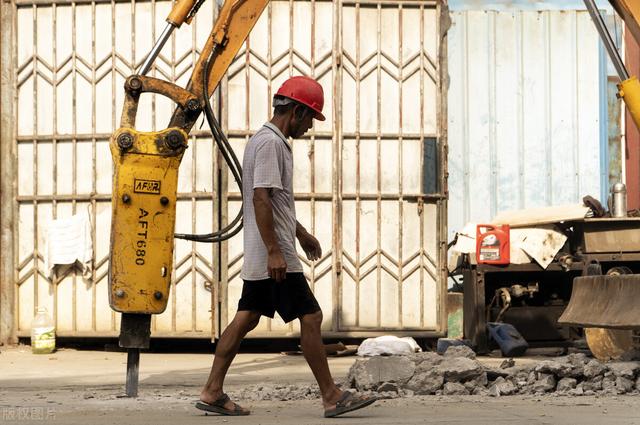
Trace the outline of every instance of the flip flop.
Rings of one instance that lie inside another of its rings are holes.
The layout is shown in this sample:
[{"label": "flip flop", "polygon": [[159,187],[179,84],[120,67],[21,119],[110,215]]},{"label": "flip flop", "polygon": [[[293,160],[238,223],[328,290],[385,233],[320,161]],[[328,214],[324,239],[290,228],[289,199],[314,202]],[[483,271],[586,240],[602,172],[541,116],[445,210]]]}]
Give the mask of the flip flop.
[{"label": "flip flop", "polygon": [[221,415],[230,416],[245,416],[250,414],[250,411],[242,409],[238,404],[234,403],[234,409],[232,410],[224,408],[224,406],[230,399],[227,394],[222,394],[222,396],[212,403],[207,403],[201,400],[195,403],[195,407],[199,409],[207,412],[216,413]]},{"label": "flip flop", "polygon": [[325,418],[330,418],[368,406],[375,402],[378,399],[374,396],[369,397],[365,396],[356,397],[353,393],[344,390],[343,394],[336,404],[336,408],[325,410],[324,415]]}]

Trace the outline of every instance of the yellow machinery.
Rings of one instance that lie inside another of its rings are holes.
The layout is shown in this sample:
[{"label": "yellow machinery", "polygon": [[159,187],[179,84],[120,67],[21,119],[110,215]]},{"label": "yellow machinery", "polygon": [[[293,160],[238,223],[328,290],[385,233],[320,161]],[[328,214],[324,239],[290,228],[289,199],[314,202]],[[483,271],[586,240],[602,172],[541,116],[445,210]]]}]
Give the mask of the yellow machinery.
[{"label": "yellow machinery", "polygon": [[[195,67],[187,88],[182,88],[162,80],[145,76],[173,30],[190,22],[204,0],[179,0],[167,18],[167,26],[137,74],[129,77],[125,83],[125,99],[120,126],[111,137],[110,146],[114,164],[109,282],[109,297],[111,308],[122,313],[120,346],[128,349],[126,392],[128,396],[137,396],[139,355],[140,349],[149,347],[151,314],[160,314],[166,309],[172,272],[174,237],[207,242],[217,242],[232,236],[241,229],[240,215],[227,227],[209,235],[174,235],[178,173],[178,168],[187,145],[189,132],[200,114],[204,112],[220,151],[227,161],[236,179],[240,180],[240,166],[213,114],[209,99],[235,56],[267,4],[269,0],[227,0],[219,11],[218,18]],[[142,93],[156,93],[169,98],[178,104],[167,129],[155,132],[139,132],[135,127],[139,98]]]},{"label": "yellow machinery", "polygon": [[[240,215],[226,228],[208,235],[174,235],[178,170],[188,139],[189,132],[199,116],[204,112],[214,137],[234,176],[240,180],[240,167],[213,114],[209,99],[267,4],[269,0],[226,0],[219,12],[218,18],[197,62],[187,88],[182,88],[168,82],[145,76],[173,30],[190,22],[204,0],[179,0],[167,18],[167,25],[137,74],[129,77],[125,84],[126,95],[120,126],[112,136],[110,143],[114,164],[110,265],[109,272],[109,298],[111,307],[122,314],[120,345],[128,349],[127,380],[126,391],[129,396],[137,396],[139,355],[140,349],[149,346],[151,314],[161,314],[167,306],[172,268],[174,237],[210,242],[221,241],[236,234],[241,226]],[[593,0],[584,0],[621,79],[619,95],[624,99],[636,123],[640,128],[640,82],[628,74]],[[136,130],[135,123],[139,98],[142,93],[156,93],[172,99],[177,106],[167,129],[156,132],[141,132]],[[570,324],[603,327],[612,326],[603,314],[599,323],[591,323],[593,293],[577,279],[575,293],[583,296],[572,298],[573,308],[569,308],[563,319]],[[634,0],[610,0],[636,37],[640,41],[640,5]],[[626,290],[630,293],[637,288],[637,279],[616,279],[616,284],[629,285]],[[629,329],[640,327],[640,322],[617,324],[613,327]]]},{"label": "yellow machinery", "polygon": [[[563,324],[584,327],[588,345],[594,355],[602,360],[619,357],[640,347],[637,330],[640,330],[640,310],[637,306],[640,301],[640,274],[627,274],[632,271],[602,274],[597,266],[595,273],[574,279],[572,295],[569,304],[558,322]],[[599,33],[605,47],[621,80],[618,86],[618,96],[624,100],[636,126],[640,129],[640,83],[636,77],[630,76],[622,60],[595,4],[594,0],[583,0]],[[609,0],[621,17],[636,40],[640,43],[640,2],[633,0]],[[640,246],[632,247],[635,252],[640,251]],[[613,270],[627,268],[614,268]]]}]

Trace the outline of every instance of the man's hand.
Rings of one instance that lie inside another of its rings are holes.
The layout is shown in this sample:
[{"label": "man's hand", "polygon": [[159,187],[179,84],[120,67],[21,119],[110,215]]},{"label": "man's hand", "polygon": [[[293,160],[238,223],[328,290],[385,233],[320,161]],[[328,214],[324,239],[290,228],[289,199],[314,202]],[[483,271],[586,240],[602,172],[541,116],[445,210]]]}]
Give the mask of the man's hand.
[{"label": "man's hand", "polygon": [[276,248],[269,251],[268,256],[268,275],[272,278],[277,282],[282,282],[285,278],[287,265],[283,255],[279,248]]},{"label": "man's hand", "polygon": [[308,259],[314,261],[320,259],[322,255],[322,250],[320,245],[317,239],[312,235],[305,231],[301,232],[298,232],[298,238],[299,242],[305,253]]}]

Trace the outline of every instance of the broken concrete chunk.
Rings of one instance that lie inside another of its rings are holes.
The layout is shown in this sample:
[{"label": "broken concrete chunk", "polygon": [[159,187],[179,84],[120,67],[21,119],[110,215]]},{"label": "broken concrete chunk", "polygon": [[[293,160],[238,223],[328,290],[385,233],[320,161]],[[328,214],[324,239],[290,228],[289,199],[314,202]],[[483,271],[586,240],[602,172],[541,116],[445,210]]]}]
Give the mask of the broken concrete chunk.
[{"label": "broken concrete chunk", "polygon": [[444,360],[443,356],[433,352],[422,352],[405,356],[415,364],[416,370],[424,371],[440,364]]},{"label": "broken concrete chunk", "polygon": [[379,386],[378,386],[377,390],[379,393],[392,391],[397,393],[399,390],[399,385],[393,382],[384,382],[384,383]]},{"label": "broken concrete chunk", "polygon": [[391,391],[385,391],[383,392],[379,392],[376,397],[380,399],[391,399],[398,398],[399,396],[397,392]]},{"label": "broken concrete chunk", "polygon": [[504,369],[511,368],[515,366],[515,362],[513,358],[508,358],[510,359],[506,359],[500,364],[499,368],[501,369]]},{"label": "broken concrete chunk", "polygon": [[606,365],[614,374],[617,377],[623,377],[629,379],[633,379],[640,370],[640,362],[611,362]]},{"label": "broken concrete chunk", "polygon": [[489,385],[489,395],[491,396],[498,397],[504,395],[509,395],[513,394],[517,392],[517,387],[510,381],[502,377],[498,377],[494,382]]},{"label": "broken concrete chunk", "polygon": [[[551,360],[546,360],[541,362],[535,367],[535,371],[542,373],[555,375],[559,377],[570,377],[576,375],[577,371],[574,371],[574,367],[571,363],[567,362],[562,362]],[[581,369],[580,374],[583,373]]]},{"label": "broken concrete chunk", "polygon": [[532,365],[522,365],[518,366],[513,366],[505,369],[501,369],[503,372],[507,374],[507,376],[511,377],[518,376],[527,376],[531,370],[533,370],[534,366]]},{"label": "broken concrete chunk", "polygon": [[406,385],[408,389],[413,391],[417,394],[424,395],[433,394],[443,386],[444,382],[444,376],[442,372],[436,369],[432,369],[422,372],[416,372]]},{"label": "broken concrete chunk", "polygon": [[503,377],[505,378],[509,376],[509,374],[508,369],[502,369],[485,366],[483,368],[485,373],[487,374],[489,380],[494,380],[498,378],[499,377]]},{"label": "broken concrete chunk", "polygon": [[406,397],[410,397],[414,396],[414,391],[407,389],[403,389],[401,393],[402,395]]},{"label": "broken concrete chunk", "polygon": [[487,374],[483,372],[482,374],[470,380],[468,380],[462,383],[469,392],[472,393],[476,387],[486,387],[488,382]]},{"label": "broken concrete chunk", "polygon": [[352,366],[349,372],[348,380],[352,385],[360,391],[377,388],[381,383],[388,382],[394,382],[402,384],[406,383],[413,375],[415,371],[415,366],[413,362],[407,358],[402,356],[395,356],[383,357],[379,356],[366,359],[358,359]]},{"label": "broken concrete chunk", "polygon": [[445,358],[454,357],[463,357],[471,359],[476,359],[476,353],[469,347],[465,345],[460,345],[458,346],[449,346],[445,352],[444,355]]},{"label": "broken concrete chunk", "polygon": [[590,391],[598,391],[602,390],[602,384],[603,378],[602,376],[598,376],[589,381],[586,381],[581,384],[585,392]]},{"label": "broken concrete chunk", "polygon": [[585,353],[572,353],[567,356],[568,360],[572,365],[577,366],[583,366],[587,364],[590,360]]},{"label": "broken concrete chunk", "polygon": [[465,386],[459,383],[455,382],[448,382],[444,384],[443,393],[445,395],[469,395],[469,391],[465,388]]},{"label": "broken concrete chunk", "polygon": [[576,388],[577,382],[578,381],[574,378],[570,378],[567,377],[563,378],[558,381],[556,391],[561,392],[566,392]]},{"label": "broken concrete chunk", "polygon": [[478,361],[462,357],[448,359],[437,367],[444,375],[445,380],[448,382],[458,382],[467,380],[479,376],[484,372],[484,368]]},{"label": "broken concrete chunk", "polygon": [[554,390],[556,386],[556,380],[553,374],[538,373],[538,380],[534,383],[533,388],[535,392],[546,392]]},{"label": "broken concrete chunk", "polygon": [[602,381],[602,391],[612,394],[617,394],[617,391],[615,378],[605,376]]},{"label": "broken concrete chunk", "polygon": [[623,377],[617,377],[615,383],[616,389],[617,389],[619,393],[624,394],[633,390],[635,384],[633,380]]},{"label": "broken concrete chunk", "polygon": [[[640,362],[630,361],[619,361],[604,364],[581,353],[577,353],[532,364],[515,366],[513,359],[506,359],[499,367],[486,367],[474,358],[475,353],[465,346],[453,346],[442,356],[435,353],[417,353],[406,356],[374,357],[357,360],[349,371],[348,385],[362,392],[373,391],[382,398],[393,398],[401,396],[441,394],[439,395],[490,395],[495,397],[516,394],[540,394],[554,391],[571,396],[602,394],[637,394],[640,389]],[[312,397],[319,394],[317,388],[303,393],[300,388],[275,386],[274,388],[262,387],[256,391],[259,399],[287,400]]]},{"label": "broken concrete chunk", "polygon": [[640,350],[636,348],[629,350],[622,354],[622,355],[619,360],[626,361],[640,361]]},{"label": "broken concrete chunk", "polygon": [[476,387],[471,394],[479,396],[484,396],[489,395],[489,392],[487,388],[483,387]]},{"label": "broken concrete chunk", "polygon": [[579,386],[575,388],[568,391],[568,394],[574,396],[581,396],[585,393],[582,387]]}]

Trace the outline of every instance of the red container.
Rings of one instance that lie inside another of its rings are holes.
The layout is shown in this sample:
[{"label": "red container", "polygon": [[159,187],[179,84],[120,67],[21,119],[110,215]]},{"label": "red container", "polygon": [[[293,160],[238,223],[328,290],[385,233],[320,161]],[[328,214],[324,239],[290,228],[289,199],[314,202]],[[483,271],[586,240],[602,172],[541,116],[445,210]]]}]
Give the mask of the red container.
[{"label": "red container", "polygon": [[478,264],[484,264],[505,265],[510,263],[510,229],[509,225],[502,225],[481,224],[477,225],[476,242],[476,259]]}]

